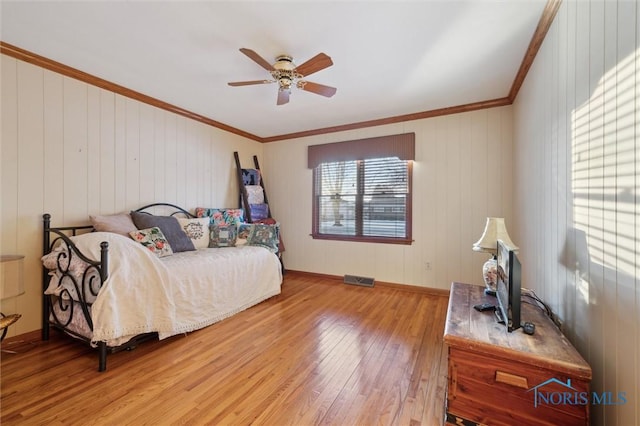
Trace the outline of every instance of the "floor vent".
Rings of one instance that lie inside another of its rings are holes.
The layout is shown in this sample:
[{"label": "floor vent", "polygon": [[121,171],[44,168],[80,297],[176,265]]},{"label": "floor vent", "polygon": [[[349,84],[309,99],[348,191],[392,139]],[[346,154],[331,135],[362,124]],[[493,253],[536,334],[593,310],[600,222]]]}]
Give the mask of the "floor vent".
[{"label": "floor vent", "polygon": [[363,277],[351,275],[345,275],[344,278],[344,283],[353,285],[357,285],[369,287],[373,287],[374,285],[374,278]]}]

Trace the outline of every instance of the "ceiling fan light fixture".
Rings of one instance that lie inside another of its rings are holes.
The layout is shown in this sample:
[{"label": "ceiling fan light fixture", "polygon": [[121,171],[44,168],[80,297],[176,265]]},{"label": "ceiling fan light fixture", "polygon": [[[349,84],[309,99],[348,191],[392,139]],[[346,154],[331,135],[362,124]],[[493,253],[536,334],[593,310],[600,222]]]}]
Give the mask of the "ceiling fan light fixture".
[{"label": "ceiling fan light fixture", "polygon": [[290,77],[286,76],[282,76],[282,77],[278,79],[278,82],[280,90],[290,90],[293,84],[293,80]]}]

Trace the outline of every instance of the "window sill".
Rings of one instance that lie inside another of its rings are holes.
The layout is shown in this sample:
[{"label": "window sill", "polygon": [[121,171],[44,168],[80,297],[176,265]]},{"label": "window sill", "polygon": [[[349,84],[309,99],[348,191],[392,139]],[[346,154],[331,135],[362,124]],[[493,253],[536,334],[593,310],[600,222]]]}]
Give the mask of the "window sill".
[{"label": "window sill", "polygon": [[325,240],[357,242],[390,244],[411,245],[414,239],[408,238],[401,238],[379,237],[348,236],[340,235],[318,234],[313,233],[309,235],[314,239]]}]

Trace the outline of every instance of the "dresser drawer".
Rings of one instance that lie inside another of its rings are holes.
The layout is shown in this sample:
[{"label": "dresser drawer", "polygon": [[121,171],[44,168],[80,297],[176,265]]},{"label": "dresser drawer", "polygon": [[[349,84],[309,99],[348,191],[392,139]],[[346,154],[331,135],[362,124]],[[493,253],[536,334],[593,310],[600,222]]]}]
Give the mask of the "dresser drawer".
[{"label": "dresser drawer", "polygon": [[[583,403],[588,391],[588,383],[568,378],[549,370],[531,366],[523,362],[515,361],[452,347],[449,350],[449,362],[447,402],[447,412],[479,424],[501,424],[510,425],[517,424],[582,425],[586,424],[588,405]],[[545,402],[543,397],[551,393],[553,397],[550,403]]]}]

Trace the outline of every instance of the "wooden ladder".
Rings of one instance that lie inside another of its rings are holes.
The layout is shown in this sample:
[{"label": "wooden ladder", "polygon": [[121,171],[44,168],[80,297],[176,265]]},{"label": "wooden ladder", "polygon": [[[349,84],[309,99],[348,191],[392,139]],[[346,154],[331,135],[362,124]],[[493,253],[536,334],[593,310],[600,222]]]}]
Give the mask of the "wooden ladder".
[{"label": "wooden ladder", "polygon": [[[246,222],[250,223],[254,223],[254,218],[252,218],[250,205],[248,201],[248,194],[243,180],[242,169],[239,158],[238,152],[234,152],[234,157],[236,165],[237,174],[240,191],[240,201],[239,199],[240,208],[244,209]],[[269,208],[268,199],[264,182],[264,178],[260,172],[260,186],[262,187],[264,202],[267,206],[267,217],[272,223],[276,223],[271,214],[271,209]],[[282,273],[285,274],[284,260],[283,262],[282,254],[284,250],[284,246],[281,234],[279,234],[279,247],[277,255],[280,261]],[[257,156],[253,155],[253,160],[255,169],[260,171],[259,163]]]},{"label": "wooden ladder", "polygon": [[[236,166],[239,188],[240,188],[240,208],[244,208],[246,220],[249,224],[254,222],[251,216],[251,209],[248,200],[248,194],[244,182],[242,174],[242,170],[237,150],[234,155]],[[264,204],[269,205],[266,189],[264,183],[264,179],[262,175],[260,175],[260,185],[262,189],[264,197]],[[254,154],[253,158],[255,170],[260,170],[258,159]],[[271,209],[267,207],[267,217],[271,219]]]}]

